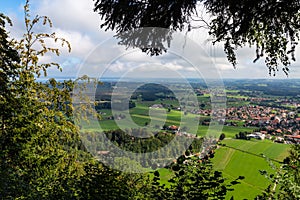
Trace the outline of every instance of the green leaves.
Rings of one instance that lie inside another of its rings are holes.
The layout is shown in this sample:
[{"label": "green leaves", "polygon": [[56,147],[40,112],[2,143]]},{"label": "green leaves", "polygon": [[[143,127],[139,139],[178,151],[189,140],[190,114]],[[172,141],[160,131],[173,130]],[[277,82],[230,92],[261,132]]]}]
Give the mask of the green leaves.
[{"label": "green leaves", "polygon": [[225,41],[224,50],[227,55],[228,59],[234,66],[237,64],[235,56],[235,50],[245,45],[254,46],[256,47],[256,57],[253,62],[255,62],[261,58],[265,58],[265,63],[269,69],[270,75],[275,74],[278,70],[280,63],[283,65],[282,70],[287,74],[291,60],[295,61],[295,48],[298,43],[299,37],[299,11],[300,5],[299,1],[257,1],[249,0],[240,2],[220,0],[221,1],[210,0],[203,1],[207,11],[213,15],[209,30],[211,35],[215,37],[215,42]]},{"label": "green leaves", "polygon": [[[18,42],[14,40],[10,41],[5,29],[5,23],[6,17],[0,14],[0,35],[0,51],[1,55],[0,68],[0,80],[1,84],[0,97],[0,140],[1,144],[0,149],[0,197],[6,199],[24,198],[33,199],[44,198],[42,199],[61,198],[69,199],[77,195],[74,192],[73,184],[83,172],[80,163],[76,162],[80,159],[79,154],[84,154],[78,150],[79,146],[79,139],[76,126],[69,122],[69,118],[71,110],[67,104],[71,102],[70,92],[74,86],[68,82],[54,84],[55,81],[51,81],[52,87],[46,84],[39,83],[35,81],[35,75],[39,75],[43,70],[45,74],[47,68],[53,65],[60,66],[55,63],[39,64],[39,56],[45,55],[48,51],[53,52],[59,55],[59,49],[48,48],[44,39],[50,38],[55,39],[55,34],[34,34],[33,29],[41,20],[48,22],[52,26],[47,17],[41,17],[37,16],[31,21],[29,11],[29,0],[25,6],[25,18],[26,32],[23,39]],[[33,48],[36,42],[41,44],[43,50],[37,50]]]},{"label": "green leaves", "polygon": [[[255,0],[232,1],[224,0],[200,0],[178,1],[159,1],[153,0],[143,1],[129,0],[125,1],[103,0],[95,0],[94,11],[98,13],[101,17],[102,22],[101,27],[108,31],[110,29],[116,31],[116,37],[120,40],[119,44],[136,47],[141,47],[141,44],[149,44],[141,50],[152,56],[161,54],[167,51],[166,42],[168,47],[172,38],[173,31],[181,31],[185,28],[188,30],[204,27],[208,28],[209,34],[214,37],[213,43],[222,42],[224,45],[224,52],[226,53],[228,61],[235,67],[237,65],[236,50],[247,45],[251,46],[255,48],[256,55],[254,62],[260,59],[265,59],[265,64],[269,69],[269,73],[275,75],[281,64],[283,72],[288,74],[291,61],[295,61],[295,49],[298,44],[300,23],[300,2],[296,0],[271,0],[267,1]],[[156,27],[165,28],[171,31],[159,35],[154,31],[149,31],[153,33],[143,33],[138,29],[144,27]],[[203,20],[202,15],[204,11],[211,16],[210,22]],[[204,6],[205,10],[200,10],[199,4]],[[150,45],[155,44],[155,48]],[[146,39],[142,38],[146,35]]]},{"label": "green leaves", "polygon": [[[158,171],[155,171],[153,179],[152,186],[151,198],[156,199],[196,199],[224,199],[227,191],[230,189],[230,185],[226,184],[221,172],[216,171],[212,170],[211,164],[207,161],[205,163],[195,156],[196,157],[187,157],[189,158],[182,157],[179,159],[169,167],[173,171],[174,175],[172,177],[168,182],[170,183],[168,187],[159,183],[160,179],[160,175]],[[234,181],[236,181],[243,178],[240,177]],[[182,162],[178,162],[181,158]]]},{"label": "green leaves", "polygon": [[48,47],[47,45],[48,41],[52,41],[56,43],[60,43],[62,47],[66,46],[69,52],[71,51],[71,46],[69,42],[63,38],[57,37],[55,33],[40,33],[34,34],[34,29],[37,25],[41,24],[43,26],[47,26],[47,25],[51,28],[53,25],[50,19],[46,16],[42,16],[36,15],[32,20],[31,18],[29,6],[29,0],[24,7],[25,13],[25,21],[26,31],[23,37],[25,37],[16,45],[16,49],[19,51],[21,58],[21,64],[24,68],[25,71],[28,70],[35,73],[39,78],[41,75],[41,70],[44,74],[44,76],[47,76],[47,68],[54,66],[61,70],[60,65],[57,63],[53,62],[42,64],[39,61],[40,56],[44,56],[48,53],[51,53],[57,56],[61,55],[60,54],[60,48]]},{"label": "green leaves", "polygon": [[300,178],[299,180],[300,174],[300,145],[293,145],[291,148],[290,154],[285,164],[284,164],[279,167],[275,166],[273,163],[269,163],[275,171],[275,174],[270,174],[265,171],[261,171],[259,172],[272,182],[261,195],[258,196],[257,199],[265,199],[269,198],[276,199],[300,199]]}]

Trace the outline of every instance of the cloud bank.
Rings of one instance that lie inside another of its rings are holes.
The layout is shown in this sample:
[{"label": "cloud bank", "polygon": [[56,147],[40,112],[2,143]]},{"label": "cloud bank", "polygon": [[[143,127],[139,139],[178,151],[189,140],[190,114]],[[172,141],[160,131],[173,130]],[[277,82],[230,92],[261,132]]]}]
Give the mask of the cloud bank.
[{"label": "cloud bank", "polygon": [[[137,49],[125,49],[125,47],[117,45],[118,41],[113,38],[114,33],[110,31],[106,32],[100,28],[101,20],[98,14],[93,11],[93,0],[31,0],[32,10],[32,16],[38,15],[46,15],[52,19],[54,26],[52,30],[60,36],[70,41],[72,48],[72,52],[68,54],[65,50],[60,57],[48,55],[40,60],[45,61],[54,60],[62,64],[63,69],[62,73],[54,69],[50,69],[48,75],[51,76],[76,76],[81,73],[92,75],[102,72],[101,76],[122,76],[122,74],[136,70],[136,76],[149,76],[149,73],[153,76],[161,77],[168,74],[168,71],[172,70],[190,77],[195,76],[197,70],[211,71],[211,67],[216,69],[223,78],[273,78],[268,75],[268,70],[265,65],[263,60],[253,63],[255,56],[255,50],[247,47],[237,51],[238,64],[235,70],[227,60],[223,50],[222,44],[212,45],[206,29],[196,29],[186,35],[190,39],[199,46],[198,47],[185,45],[185,40],[172,41],[172,44],[177,45],[177,53],[170,52],[165,55],[157,57],[151,57],[146,55]],[[22,4],[18,4],[13,12],[11,11],[7,14],[14,20],[14,27],[9,30],[14,37],[21,37],[24,27],[21,16],[22,8]],[[290,78],[300,78],[300,49],[298,47],[296,59],[298,60],[290,66]],[[285,74],[280,70],[275,78],[286,78]],[[183,55],[188,55],[189,59],[195,61],[197,66],[193,66]],[[186,33],[180,33],[183,39]],[[196,49],[200,46],[202,50]]]}]

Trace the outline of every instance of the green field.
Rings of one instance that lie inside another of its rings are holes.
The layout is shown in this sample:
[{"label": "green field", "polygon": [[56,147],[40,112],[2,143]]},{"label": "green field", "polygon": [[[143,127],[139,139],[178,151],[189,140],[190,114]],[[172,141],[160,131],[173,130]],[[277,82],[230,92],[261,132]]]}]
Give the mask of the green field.
[{"label": "green field", "polygon": [[[243,132],[247,131],[248,132],[252,132],[255,128],[248,127],[236,126],[223,126],[223,128],[221,132],[225,134],[227,138],[235,138],[235,135],[239,133],[239,132]],[[210,126],[199,125],[198,129],[198,133],[196,133],[200,136],[204,136],[206,134],[209,127]],[[212,130],[217,129],[217,127],[211,127]]]},{"label": "green field", "polygon": [[[214,165],[214,169],[223,172],[224,177],[231,181],[241,176],[245,177],[240,184],[234,186],[234,191],[230,191],[227,196],[228,200],[232,196],[236,199],[243,199],[245,198],[252,199],[263,191],[270,184],[264,176],[260,175],[259,170],[265,170],[272,173],[272,169],[262,154],[273,160],[275,164],[283,160],[288,154],[288,145],[273,143],[267,140],[264,141],[254,140],[249,141],[232,139],[240,132],[251,132],[256,128],[243,127],[243,122],[237,122],[238,126],[223,126],[220,133],[220,126],[208,126],[200,125],[198,126],[197,135],[203,136],[207,134],[209,128],[217,137],[221,132],[226,135],[226,139],[221,142],[227,146],[221,146],[216,151],[215,156],[212,160]],[[137,102],[135,108],[130,109],[130,116],[136,125],[149,128],[151,130],[155,130],[154,125],[177,125],[182,127],[186,125],[180,123],[182,119],[192,122],[198,123],[199,119],[210,118],[206,116],[201,116],[189,113],[185,116],[182,111],[172,110],[169,112],[165,109],[161,109],[162,116],[155,115],[150,118],[149,113],[149,106],[160,102]],[[102,130],[108,130],[119,129],[118,123],[124,124],[122,128],[132,128],[129,122],[130,119],[124,118],[126,119],[114,120],[101,120],[92,124],[85,124],[85,129],[89,129],[89,131],[99,130],[100,125]],[[168,181],[173,173],[166,169],[160,169],[161,179],[161,184],[169,185]],[[102,113],[106,113],[103,118],[113,115],[110,110],[101,110]],[[169,101],[164,103],[176,105],[174,101]],[[199,97],[203,100],[208,101],[208,97]],[[165,120],[164,113],[168,114]],[[153,126],[147,125],[151,123]]]},{"label": "green field", "polygon": [[243,106],[251,104],[250,103],[249,101],[236,101],[230,102],[232,101],[227,101],[227,107],[238,107]]},{"label": "green field", "polygon": [[[251,141],[231,139],[225,139],[222,143],[227,145],[225,146],[220,146],[216,151],[215,156],[212,160],[215,170],[222,172],[224,177],[228,180],[228,184],[240,176],[246,177],[237,184],[232,187],[234,190],[227,193],[226,199],[230,199],[232,196],[236,199],[253,199],[264,190],[265,190],[270,183],[268,179],[267,179],[259,173],[259,170],[265,170],[271,173],[274,171],[266,160],[262,155],[263,154],[270,159],[274,159],[273,163],[278,166],[280,164],[276,161],[282,161],[288,154],[289,146],[284,144],[272,143],[271,141],[249,140]],[[159,183],[169,186],[168,180],[172,177],[172,172],[167,169],[161,168],[163,169],[159,169],[161,179]]]},{"label": "green field", "polygon": [[[154,127],[147,126],[147,128],[155,130],[154,126],[158,124],[161,128],[164,124],[168,126],[173,125],[181,126],[181,128],[186,126],[188,133],[190,130],[190,123],[194,126],[197,125],[199,120],[209,118],[208,116],[201,116],[194,114],[189,113],[185,115],[180,111],[176,110],[172,110],[168,113],[166,108],[164,113],[168,114],[166,120],[164,114],[160,117],[159,115],[153,115],[150,120],[149,111],[149,106],[150,106],[161,101],[156,101],[154,102],[137,102],[135,108],[129,109],[130,116],[133,121],[137,126],[144,127],[152,121],[152,126]],[[90,124],[83,123],[86,130],[93,131],[99,130],[100,126],[102,130],[112,130],[121,128],[116,124],[118,123],[123,124],[122,128],[132,128],[132,122],[131,124],[128,118],[117,120],[106,120],[105,117],[113,116],[111,110],[101,110],[103,120],[100,120],[98,123]],[[222,132],[227,136],[225,137],[233,138],[240,132],[244,132],[246,131],[251,132],[254,128],[243,127],[241,122],[237,124],[240,126],[224,126]],[[197,135],[202,136],[208,135],[206,134],[209,127],[213,134],[218,136],[220,133],[220,126],[210,126],[198,125]],[[165,99],[164,103],[172,104],[176,105],[176,101],[166,100]],[[181,121],[185,121],[188,123],[181,123]],[[159,110],[164,110],[163,108]],[[215,131],[218,130],[218,132]]]},{"label": "green field", "polygon": [[263,191],[270,183],[268,179],[267,179],[259,173],[259,170],[265,170],[269,172],[273,171],[266,159],[262,157],[262,154],[271,159],[274,159],[273,164],[279,164],[275,161],[282,161],[288,154],[289,146],[284,144],[279,144],[268,141],[253,140],[249,141],[241,140],[229,139],[225,139],[223,143],[227,145],[224,148],[223,146],[217,149],[215,156],[212,160],[215,169],[223,172],[223,176],[231,180],[243,175],[246,179],[240,180],[241,184],[236,185],[233,187],[234,191],[228,193],[227,198],[228,200],[232,195],[236,199],[252,199]]},{"label": "green field", "polygon": [[[102,130],[111,130],[118,129],[119,127],[116,122],[118,122],[119,121],[110,120],[102,120],[95,124],[88,124],[84,122],[84,127],[86,127],[85,129],[97,131],[101,127]],[[152,120],[154,120],[158,122],[157,124],[163,124],[164,121],[166,125],[180,125],[180,121],[181,113],[177,111],[171,111],[168,115],[167,119],[165,120],[158,118],[152,118]],[[250,132],[255,129],[253,128],[237,126],[236,127],[230,126],[223,126],[222,132],[227,136],[225,137],[234,138],[239,132],[243,132],[247,131]],[[205,136],[206,135],[209,128],[211,129],[213,133],[216,133],[217,137],[220,133],[218,127],[210,126],[212,127],[202,125],[198,125],[197,135],[201,136]],[[146,122],[150,123],[150,121],[149,116],[144,115],[132,114],[131,117],[134,122],[138,125],[141,126],[145,126]],[[188,114],[190,115],[185,116],[187,120],[198,120],[196,115]],[[124,120],[118,120],[124,124],[125,124],[125,128],[132,128],[128,122],[127,124],[127,119],[122,119]],[[147,127],[149,128],[153,128],[154,130],[154,127]],[[184,126],[184,122],[182,125]],[[196,121],[195,122],[194,124],[196,124]]]},{"label": "green field", "polygon": [[[160,179],[159,181],[161,185],[165,185],[166,187],[170,187],[171,183],[167,181],[170,180],[172,178],[173,174],[173,173],[170,169],[162,168],[161,168],[156,171],[158,171],[160,175]],[[152,178],[154,177],[154,174],[153,173],[149,173],[149,177]]]},{"label": "green field", "polygon": [[[276,161],[282,161],[288,154],[289,146],[284,144],[272,143],[271,141],[249,140],[251,141],[231,139],[225,139],[222,143],[227,145],[225,146],[220,146],[216,151],[215,156],[212,160],[215,170],[222,172],[224,177],[228,180],[228,184],[240,176],[246,177],[237,184],[232,187],[234,190],[227,193],[226,199],[230,199],[232,196],[236,199],[253,199],[264,190],[265,190],[270,183],[268,179],[267,179],[259,173],[259,170],[265,170],[272,173],[274,171],[266,160],[262,155],[263,154],[270,159],[274,159],[273,163],[278,166],[280,164]],[[160,183],[168,186],[171,184],[167,181],[172,177],[172,171],[163,168],[158,170],[160,173]]]}]

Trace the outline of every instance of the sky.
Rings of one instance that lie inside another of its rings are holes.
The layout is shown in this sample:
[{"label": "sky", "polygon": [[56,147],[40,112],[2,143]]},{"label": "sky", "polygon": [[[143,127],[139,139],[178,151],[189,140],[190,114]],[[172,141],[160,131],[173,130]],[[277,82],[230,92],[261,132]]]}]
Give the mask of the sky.
[{"label": "sky", "polygon": [[[256,78],[273,79],[283,79],[300,78],[300,49],[298,48],[296,52],[296,61],[290,68],[290,73],[288,77],[280,70],[275,77],[269,75],[268,70],[264,63],[263,59],[253,64],[255,57],[255,49],[245,47],[237,52],[238,65],[235,70],[227,60],[223,50],[222,44],[212,45],[211,38],[205,29],[198,29],[188,33],[185,38],[185,33],[176,33],[172,42],[170,50],[166,54],[156,57],[150,57],[143,53],[138,49],[126,49],[124,46],[118,45],[118,41],[113,37],[115,33],[111,31],[105,31],[100,28],[101,20],[98,14],[93,11],[94,0],[31,0],[31,16],[40,15],[46,15],[52,20],[53,24],[52,30],[40,25],[36,27],[35,31],[45,31],[50,33],[55,32],[58,36],[67,39],[71,44],[72,50],[69,54],[65,48],[59,57],[49,54],[39,59],[41,63],[54,61],[60,63],[63,69],[62,73],[56,69],[48,69],[48,77],[70,77],[79,76],[85,74],[98,77],[137,77],[141,78],[145,77],[158,78],[171,77],[218,78],[243,78],[252,79]],[[10,35],[15,38],[20,39],[24,32],[24,14],[23,7],[26,0],[0,0],[0,12],[2,12],[11,18],[13,22],[13,27],[9,27]],[[58,45],[49,40],[48,45]]]}]

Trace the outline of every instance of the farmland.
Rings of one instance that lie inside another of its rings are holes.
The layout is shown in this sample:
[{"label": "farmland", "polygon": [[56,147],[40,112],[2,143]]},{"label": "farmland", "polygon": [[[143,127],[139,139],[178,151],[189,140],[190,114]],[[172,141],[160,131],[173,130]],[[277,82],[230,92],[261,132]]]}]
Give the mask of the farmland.
[{"label": "farmland", "polygon": [[[154,85],[148,86],[135,93],[130,100],[132,106],[127,112],[126,117],[123,110],[112,110],[108,108],[97,110],[101,116],[101,120],[96,123],[87,124],[83,121],[83,130],[92,132],[99,131],[100,126],[102,131],[108,131],[118,129],[130,129],[138,127],[151,132],[163,132],[164,127],[168,127],[174,125],[182,129],[179,131],[195,134],[201,137],[207,135],[208,131],[217,137],[223,132],[225,135],[225,139],[217,145],[214,156],[211,160],[215,170],[221,171],[229,183],[242,175],[244,177],[239,184],[233,186],[233,191],[228,192],[226,198],[229,199],[234,195],[234,199],[252,199],[266,189],[270,182],[267,178],[260,174],[260,170],[264,170],[271,174],[275,170],[270,166],[270,162],[278,166],[288,155],[290,145],[284,144],[276,143],[270,139],[260,140],[247,138],[243,139],[236,139],[240,133],[247,134],[251,133],[264,132],[264,134],[272,136],[273,140],[286,134],[291,130],[298,130],[298,123],[296,119],[300,114],[292,114],[300,111],[297,105],[299,96],[278,96],[280,90],[271,92],[266,90],[266,83],[262,82],[256,84],[245,81],[245,84],[239,84],[232,81],[231,86],[226,89],[227,95],[227,107],[226,120],[224,124],[217,122],[211,122],[212,115],[210,94],[204,89],[197,89],[198,94],[197,97],[199,107],[194,110],[184,110],[172,93],[164,88],[161,88]],[[173,172],[168,169],[160,168],[160,183],[169,186],[168,180],[172,177]],[[280,123],[275,120],[281,117],[285,123],[282,127]],[[109,102],[109,99],[98,99],[102,102]],[[198,129],[194,132],[191,124]],[[193,102],[184,102],[188,104]]]},{"label": "farmland", "polygon": [[[243,127],[241,122],[238,126],[223,126],[222,133],[226,134],[226,139],[221,143],[227,146],[220,146],[216,151],[215,156],[212,160],[215,170],[222,171],[224,176],[229,180],[232,180],[240,176],[244,176],[245,177],[240,184],[234,186],[234,191],[228,193],[227,196],[228,200],[232,196],[238,199],[247,198],[251,199],[260,193],[270,184],[266,178],[259,173],[259,170],[265,170],[269,172],[274,172],[262,154],[269,158],[280,162],[288,155],[288,145],[273,143],[269,141],[249,140],[251,141],[239,140],[234,139],[236,134],[247,131],[250,132],[255,129],[251,127]],[[183,116],[181,111],[172,110],[169,112],[165,111],[167,118],[154,118],[149,116],[149,106],[158,102],[137,102],[135,108],[130,109],[130,115],[133,121],[140,126],[145,127],[145,124],[151,123],[151,120],[157,121],[157,124],[176,125],[180,125],[181,118]],[[103,130],[110,130],[119,128],[115,120],[101,120],[97,126],[91,127],[91,131],[96,130],[100,125]],[[161,184],[170,184],[166,181],[172,176],[172,172],[166,169],[161,169]],[[204,136],[210,126],[200,125],[198,127],[197,135]],[[184,116],[190,120],[195,120],[199,119],[199,116],[189,113],[188,115]],[[112,115],[111,110],[103,110],[101,111],[107,115]],[[128,124],[126,128],[130,128],[129,124],[126,118],[119,121],[123,120],[123,124]],[[154,131],[155,127],[147,127]],[[211,127],[213,131],[215,127]]]},{"label": "farmland", "polygon": [[270,159],[272,159],[271,162],[278,166],[278,162],[276,161],[282,162],[284,158],[288,155],[289,146],[282,144],[278,144],[267,141],[252,140],[248,141],[232,139],[225,139],[222,143],[227,146],[221,146],[216,152],[215,156],[212,160],[215,169],[222,171],[225,177],[231,180],[239,176],[243,176],[246,178],[242,180],[240,184],[234,186],[234,191],[227,193],[227,199],[233,196],[237,199],[241,199],[245,198],[252,199],[263,191],[270,183],[267,178],[260,174],[259,170],[265,170],[271,173],[275,171],[270,167],[268,162],[264,156]]},{"label": "farmland", "polygon": [[[224,177],[228,180],[228,185],[233,180],[240,176],[244,176],[244,179],[239,181],[240,183],[232,187],[234,190],[227,193],[226,199],[230,199],[233,195],[235,199],[253,199],[265,189],[271,182],[264,176],[260,174],[260,170],[265,170],[272,174],[275,170],[270,165],[266,158],[272,159],[271,161],[277,168],[280,164],[276,161],[282,161],[288,154],[289,146],[282,144],[278,144],[267,141],[252,140],[248,141],[232,139],[226,139],[221,143],[227,146],[219,146],[216,151],[215,156],[212,160],[214,169],[222,172]],[[172,177],[172,171],[163,168],[159,170],[161,177],[161,184],[169,185],[168,181],[166,181]]]},{"label": "farmland", "polygon": [[[165,111],[167,118],[162,117],[160,118],[156,116],[151,118],[149,115],[149,106],[154,104],[157,102],[143,102],[141,103],[136,103],[136,107],[129,110],[129,112],[132,119],[136,124],[143,127],[145,124],[150,123],[151,119],[155,121],[159,124],[170,126],[171,125],[175,125],[179,126],[183,117],[187,120],[191,121],[198,121],[202,119],[210,119],[206,116],[201,116],[194,114],[188,113],[187,115],[183,115],[182,111],[172,110],[169,112]],[[99,124],[89,125],[86,126],[90,131],[94,130],[98,130],[100,126],[103,131],[117,129],[119,128],[116,122],[123,121],[122,124],[128,124],[127,128],[131,128],[129,121],[125,118],[126,119],[121,119],[117,121],[113,120],[99,120]],[[227,136],[225,137],[233,138],[240,132],[247,131],[251,131],[255,128],[239,126],[234,127],[230,126],[224,126],[222,132]],[[202,136],[206,135],[209,126],[203,125],[199,125],[198,128],[197,135]],[[103,116],[108,116],[112,115],[111,110],[101,110],[101,112],[106,114]],[[219,127],[210,126],[211,130],[217,129]],[[156,128],[147,126],[147,128],[152,128],[153,130]],[[181,124],[184,126],[184,123]]]}]

